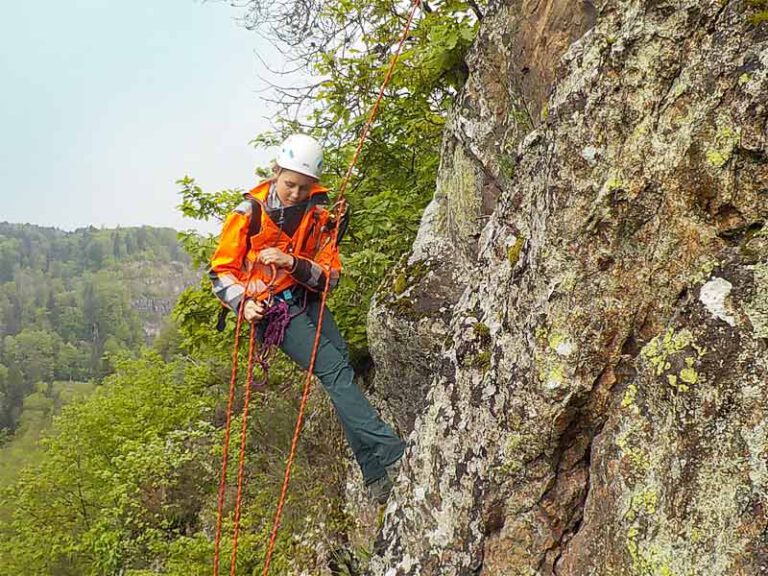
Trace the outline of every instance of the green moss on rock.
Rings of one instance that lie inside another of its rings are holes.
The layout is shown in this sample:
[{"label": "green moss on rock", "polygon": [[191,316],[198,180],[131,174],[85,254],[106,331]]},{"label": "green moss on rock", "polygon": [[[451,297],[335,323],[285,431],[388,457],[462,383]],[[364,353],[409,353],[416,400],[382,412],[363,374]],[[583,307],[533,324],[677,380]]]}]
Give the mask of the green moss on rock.
[{"label": "green moss on rock", "polygon": [[768,22],[768,10],[764,10],[751,15],[747,18],[749,22],[754,25],[758,25],[762,23]]},{"label": "green moss on rock", "polygon": [[513,156],[506,154],[502,154],[499,159],[499,164],[501,172],[509,179],[513,179],[515,172],[516,164]]},{"label": "green moss on rock", "polygon": [[397,275],[393,283],[392,290],[394,294],[399,295],[403,293],[407,287],[407,281],[405,273],[401,272],[401,273]]},{"label": "green moss on rock", "polygon": [[483,350],[478,353],[472,357],[471,362],[472,366],[481,370],[484,372],[490,367],[491,361],[491,350]]},{"label": "green moss on rock", "polygon": [[390,285],[389,291],[384,300],[389,309],[398,315],[413,319],[417,319],[420,316],[416,313],[413,299],[405,293],[412,287],[418,284],[425,277],[429,270],[429,266],[427,261],[418,261],[411,265],[400,266],[391,273],[389,283],[385,283],[384,286]]},{"label": "green moss on rock", "polygon": [[476,336],[482,341],[488,341],[490,337],[490,329],[485,323],[479,322],[473,325],[473,331]]}]

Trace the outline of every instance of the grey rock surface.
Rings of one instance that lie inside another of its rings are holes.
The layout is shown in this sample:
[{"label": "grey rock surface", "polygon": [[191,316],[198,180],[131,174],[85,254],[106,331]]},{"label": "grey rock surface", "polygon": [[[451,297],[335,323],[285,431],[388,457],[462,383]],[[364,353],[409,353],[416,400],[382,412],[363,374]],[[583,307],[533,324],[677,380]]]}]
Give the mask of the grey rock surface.
[{"label": "grey rock surface", "polygon": [[490,5],[468,62],[471,74],[446,131],[435,198],[427,210],[411,258],[384,285],[368,318],[378,394],[389,404],[409,442],[404,469],[386,511],[369,573],[376,576],[431,575],[759,575],[768,571],[768,65],[768,24],[750,24],[751,4],[742,1],[696,0],[516,1]]}]

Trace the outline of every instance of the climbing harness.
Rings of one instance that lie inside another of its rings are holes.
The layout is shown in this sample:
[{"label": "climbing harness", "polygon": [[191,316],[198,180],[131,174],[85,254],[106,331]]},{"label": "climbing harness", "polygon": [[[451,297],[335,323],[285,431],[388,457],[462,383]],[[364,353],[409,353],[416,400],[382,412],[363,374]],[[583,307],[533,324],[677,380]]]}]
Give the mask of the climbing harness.
[{"label": "climbing harness", "polygon": [[[254,358],[256,326],[251,324],[250,331],[245,393],[241,424],[237,487],[234,516],[234,523],[230,569],[230,576],[236,576],[236,558],[240,526],[247,420],[253,384],[253,363],[258,363],[263,373],[257,388],[267,384],[269,356],[281,342],[291,318],[287,304],[283,301],[274,299],[270,292],[269,307],[262,320],[265,324],[263,343],[258,355]],[[303,384],[303,391],[286,466],[283,483],[267,548],[262,576],[267,576],[279,528],[308,398],[322,330],[323,318],[331,278],[330,269],[325,271],[325,286],[322,290],[316,331],[309,364]],[[412,0],[412,5],[398,45],[381,86],[378,96],[372,107],[359,139],[357,147],[339,188],[338,198],[333,207],[336,212],[331,241],[337,244],[346,204],[344,194],[355,166],[399,57],[421,0]],[[219,568],[221,532],[232,415],[235,394],[238,357],[238,343],[245,303],[249,295],[244,294],[238,309],[233,349],[232,364],[226,420],[221,473],[218,496],[213,575],[218,576]],[[273,282],[277,275],[273,268]],[[250,276],[245,287],[250,285]],[[303,307],[306,308],[306,293]],[[223,322],[220,317],[219,326]]]}]

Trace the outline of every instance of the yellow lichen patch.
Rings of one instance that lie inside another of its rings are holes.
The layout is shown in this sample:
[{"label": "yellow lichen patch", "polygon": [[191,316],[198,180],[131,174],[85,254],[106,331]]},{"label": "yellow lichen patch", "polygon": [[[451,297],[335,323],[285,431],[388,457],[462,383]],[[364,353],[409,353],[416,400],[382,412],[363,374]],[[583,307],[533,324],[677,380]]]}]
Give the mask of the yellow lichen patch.
[{"label": "yellow lichen patch", "polygon": [[565,342],[566,338],[563,334],[557,333],[551,333],[548,338],[548,343],[551,349],[556,350],[561,343]]},{"label": "yellow lichen patch", "polygon": [[524,466],[520,454],[521,450],[520,449],[524,439],[518,435],[514,435],[506,442],[503,450],[504,460],[500,470],[505,475],[513,475],[518,473],[523,470]]},{"label": "yellow lichen patch", "polygon": [[549,348],[560,356],[565,357],[569,356],[574,351],[574,347],[566,335],[558,332],[552,332],[547,339]]},{"label": "yellow lichen patch", "polygon": [[724,155],[721,151],[711,149],[706,152],[706,159],[708,163],[714,167],[719,168],[723,166],[728,160],[729,156]]},{"label": "yellow lichen patch", "polygon": [[572,292],[576,285],[576,276],[573,272],[569,272],[562,276],[559,282],[559,290],[563,292]]},{"label": "yellow lichen patch", "polygon": [[656,512],[657,500],[657,495],[655,491],[649,488],[633,495],[630,502],[630,507],[626,514],[626,518],[630,521],[634,520],[640,515],[651,515]]},{"label": "yellow lichen patch", "polygon": [[566,374],[565,367],[557,355],[552,353],[547,348],[547,353],[536,352],[534,357],[538,368],[537,373],[539,381],[545,384],[547,388],[554,389],[558,388],[566,381]]},{"label": "yellow lichen patch", "polygon": [[544,386],[550,392],[560,389],[566,381],[566,370],[564,365],[557,361],[557,357],[553,355],[548,355],[544,357],[537,353],[536,358],[539,370],[537,372],[538,379]]},{"label": "yellow lichen patch", "polygon": [[624,396],[621,403],[621,408],[626,409],[634,405],[636,400],[637,394],[637,388],[635,384],[630,384],[625,392]]},{"label": "yellow lichen patch", "polygon": [[[680,392],[688,392],[690,385],[697,384],[700,379],[695,369],[696,361],[705,353],[704,349],[697,345],[691,332],[687,328],[676,332],[669,330],[662,336],[658,336],[649,342],[641,351],[641,356],[651,368],[654,374],[659,377],[665,375],[666,382]],[[682,359],[685,366],[678,372],[672,372],[673,363],[679,366]],[[681,360],[679,354],[685,355]]]},{"label": "yellow lichen patch", "polygon": [[565,379],[564,368],[560,365],[554,365],[549,371],[547,378],[548,383],[555,384],[559,385],[563,383]]},{"label": "yellow lichen patch", "polygon": [[634,524],[627,530],[627,547],[632,563],[632,573],[645,576],[676,576],[676,572],[669,566],[674,556],[668,551],[663,551],[655,546],[641,546],[640,541],[640,529],[638,525]]},{"label": "yellow lichen patch", "polygon": [[612,176],[605,182],[604,188],[607,192],[611,192],[616,190],[623,189],[625,186],[624,182],[617,176]]},{"label": "yellow lichen patch", "polygon": [[708,279],[711,275],[713,271],[718,265],[718,261],[714,259],[707,259],[702,263],[697,271],[689,281],[693,284],[698,284],[703,282]]},{"label": "yellow lichen patch", "polygon": [[673,374],[669,374],[671,375],[667,375],[667,379],[670,385],[674,387],[677,386],[677,376]]},{"label": "yellow lichen patch", "polygon": [[703,535],[701,531],[697,528],[695,527],[691,530],[689,538],[691,542],[695,544],[700,542],[703,541]]},{"label": "yellow lichen patch", "polygon": [[698,381],[698,376],[696,372],[693,368],[687,367],[682,369],[680,373],[680,379],[684,382],[688,384],[696,384]]},{"label": "yellow lichen patch", "polygon": [[632,574],[655,576],[675,576],[676,572],[671,567],[674,561],[674,553],[669,550],[650,542],[643,542],[644,538],[645,527],[652,523],[657,510],[658,498],[656,491],[651,488],[647,488],[634,494],[631,498],[629,508],[625,517],[631,524],[627,531],[626,547],[632,563]]},{"label": "yellow lichen patch", "polygon": [[653,514],[656,512],[657,500],[658,500],[656,492],[652,489],[649,488],[632,497],[632,508],[637,512],[643,512],[647,514]]},{"label": "yellow lichen patch", "polygon": [[520,254],[525,241],[523,238],[517,238],[513,244],[509,248],[507,254],[507,258],[513,268],[519,260]]},{"label": "yellow lichen patch", "polygon": [[720,168],[726,164],[731,157],[734,149],[740,137],[739,133],[727,125],[721,125],[715,137],[714,145],[706,151],[706,159],[709,164],[716,168]]},{"label": "yellow lichen patch", "polygon": [[521,429],[523,425],[522,421],[517,421],[512,427],[517,430],[507,439],[503,446],[503,458],[500,470],[504,475],[517,474],[524,471],[526,462],[539,453],[542,448],[542,440],[538,435],[532,434]]},{"label": "yellow lichen patch", "polygon": [[630,464],[639,472],[646,472],[650,467],[650,459],[647,453],[638,448],[634,447],[630,442],[631,433],[626,433],[617,437],[615,442],[617,447],[621,450],[623,457],[627,459]]},{"label": "yellow lichen patch", "polygon": [[670,367],[667,359],[672,355],[682,350],[688,346],[693,342],[693,335],[689,330],[684,329],[676,333],[670,329],[662,336],[658,336],[650,341],[641,351],[641,356],[653,367],[655,375],[659,376]]},{"label": "yellow lichen patch", "polygon": [[561,392],[569,377],[569,366],[567,359],[575,350],[575,346],[570,340],[568,334],[557,329],[561,326],[566,325],[566,321],[562,319],[554,319],[551,330],[541,325],[534,330],[537,344],[534,356],[537,378],[548,392]]}]

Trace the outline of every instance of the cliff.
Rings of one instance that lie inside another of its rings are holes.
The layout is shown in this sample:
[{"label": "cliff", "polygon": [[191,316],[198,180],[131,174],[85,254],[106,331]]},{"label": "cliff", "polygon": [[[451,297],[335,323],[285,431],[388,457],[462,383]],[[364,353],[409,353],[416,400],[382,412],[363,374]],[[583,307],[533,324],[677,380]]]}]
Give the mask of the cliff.
[{"label": "cliff", "polygon": [[757,575],[768,570],[768,228],[768,24],[755,16],[762,3],[739,0],[517,0],[490,4],[468,61],[470,75],[444,136],[440,175],[410,257],[382,288],[368,318],[376,373],[373,386],[408,440],[405,463],[386,511],[369,571],[374,575]]}]

